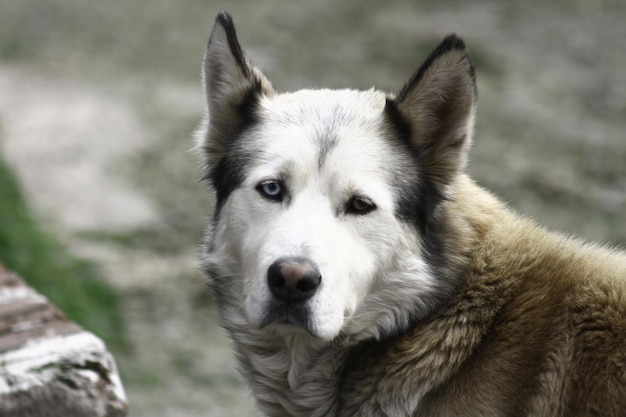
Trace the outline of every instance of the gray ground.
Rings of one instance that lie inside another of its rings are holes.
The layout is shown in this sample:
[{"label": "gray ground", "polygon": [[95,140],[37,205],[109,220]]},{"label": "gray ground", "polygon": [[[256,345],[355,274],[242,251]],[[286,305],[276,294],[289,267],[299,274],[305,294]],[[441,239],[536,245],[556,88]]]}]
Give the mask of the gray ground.
[{"label": "gray ground", "polygon": [[133,351],[117,354],[134,416],[241,416],[253,414],[246,391],[235,375],[228,343],[215,323],[210,296],[196,264],[197,247],[211,202],[202,185],[195,182],[198,172],[190,135],[203,114],[203,98],[199,80],[201,55],[216,11],[226,7],[233,13],[244,47],[280,90],[314,86],[397,89],[445,34],[456,31],[466,39],[476,62],[481,101],[470,167],[476,178],[525,213],[554,228],[617,244],[626,245],[626,3],[619,1],[509,1],[335,2],[319,0],[301,4],[281,0],[232,2],[148,0],[92,2],[80,0],[5,0],[0,7],[0,149],[17,174],[42,220],[77,253],[102,265],[108,279],[124,294],[124,305]]}]

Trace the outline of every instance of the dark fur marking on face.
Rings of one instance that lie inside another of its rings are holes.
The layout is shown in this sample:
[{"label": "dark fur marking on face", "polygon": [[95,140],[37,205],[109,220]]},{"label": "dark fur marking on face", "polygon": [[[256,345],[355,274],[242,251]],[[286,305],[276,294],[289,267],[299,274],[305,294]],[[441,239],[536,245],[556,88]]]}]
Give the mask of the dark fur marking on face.
[{"label": "dark fur marking on face", "polygon": [[316,133],[316,141],[318,150],[318,167],[321,168],[324,164],[327,157],[330,152],[338,143],[338,128],[343,125],[347,125],[351,122],[348,115],[338,106],[334,106],[332,113],[333,117],[331,121],[327,121],[325,127]]},{"label": "dark fur marking on face", "polygon": [[321,168],[324,164],[327,157],[331,150],[336,146],[337,142],[337,138],[333,132],[323,132],[317,137],[318,153],[318,168],[322,169]]},{"label": "dark fur marking on face", "polygon": [[242,183],[247,171],[246,168],[250,163],[258,150],[254,149],[247,144],[242,144],[240,140],[244,133],[257,123],[258,119],[256,111],[261,93],[260,83],[257,83],[254,87],[249,90],[242,101],[238,106],[237,111],[241,117],[241,121],[236,127],[226,134],[224,151],[215,166],[210,169],[206,176],[210,181],[216,192],[215,214],[215,218],[219,218],[219,211],[230,194]]},{"label": "dark fur marking on face", "polygon": [[444,194],[433,184],[429,180],[423,168],[428,165],[423,161],[424,153],[411,142],[411,126],[399,111],[394,100],[387,98],[384,115],[391,132],[390,136],[409,156],[413,166],[395,170],[393,185],[397,188],[396,216],[401,220],[414,226],[419,232],[422,237],[424,257],[429,264],[436,270],[444,266],[445,248],[443,236],[445,236],[445,224],[440,218],[439,209],[441,204],[445,199]]}]

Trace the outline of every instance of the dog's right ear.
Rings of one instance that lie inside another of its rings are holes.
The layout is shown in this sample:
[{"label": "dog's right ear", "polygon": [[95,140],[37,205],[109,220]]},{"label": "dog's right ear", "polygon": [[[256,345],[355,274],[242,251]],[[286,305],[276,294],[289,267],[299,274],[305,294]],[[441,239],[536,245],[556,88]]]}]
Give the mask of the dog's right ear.
[{"label": "dog's right ear", "polygon": [[203,80],[206,96],[208,113],[206,130],[203,137],[199,138],[202,151],[209,169],[216,164],[222,154],[226,144],[246,123],[250,123],[254,117],[256,108],[261,97],[272,95],[273,91],[271,84],[259,70],[250,64],[244,55],[238,40],[231,16],[226,12],[222,11],[217,16],[205,51],[203,67]]}]

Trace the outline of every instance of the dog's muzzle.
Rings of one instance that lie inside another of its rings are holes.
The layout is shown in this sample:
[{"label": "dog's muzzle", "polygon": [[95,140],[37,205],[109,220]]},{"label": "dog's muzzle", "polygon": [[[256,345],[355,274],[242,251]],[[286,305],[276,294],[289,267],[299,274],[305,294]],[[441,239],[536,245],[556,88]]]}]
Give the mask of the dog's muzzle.
[{"label": "dog's muzzle", "polygon": [[280,258],[269,266],[267,274],[267,281],[270,290],[275,299],[288,304],[297,304],[302,303],[311,298],[320,286],[322,278],[318,268],[310,261],[305,258],[296,257]]},{"label": "dog's muzzle", "polygon": [[273,324],[294,326],[302,328],[312,335],[316,336],[315,322],[309,301],[320,288],[322,278],[321,274],[313,262],[305,258],[297,257],[285,257],[277,260],[269,266],[267,273],[267,284],[272,296],[266,308],[261,327]]}]

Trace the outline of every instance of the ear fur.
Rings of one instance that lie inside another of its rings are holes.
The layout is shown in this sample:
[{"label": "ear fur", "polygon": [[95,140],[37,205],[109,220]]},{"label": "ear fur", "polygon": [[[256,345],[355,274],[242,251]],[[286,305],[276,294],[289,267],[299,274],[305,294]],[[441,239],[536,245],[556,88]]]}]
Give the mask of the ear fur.
[{"label": "ear fur", "polygon": [[387,100],[386,113],[397,123],[399,119],[404,125],[405,135],[425,166],[426,173],[432,184],[442,191],[465,166],[473,128],[477,94],[474,69],[463,41],[455,35],[448,35],[406,84],[395,98]]},{"label": "ear fur", "polygon": [[226,12],[222,11],[217,16],[204,54],[203,71],[203,80],[206,96],[208,113],[206,130],[200,140],[200,145],[203,151],[209,168],[215,165],[221,156],[228,141],[247,123],[251,122],[254,116],[254,112],[260,98],[264,95],[273,95],[273,90],[271,84],[262,73],[247,60],[240,46],[231,16]]}]

